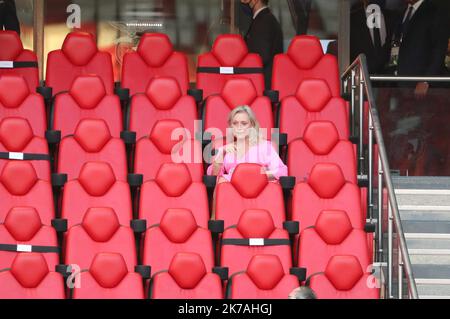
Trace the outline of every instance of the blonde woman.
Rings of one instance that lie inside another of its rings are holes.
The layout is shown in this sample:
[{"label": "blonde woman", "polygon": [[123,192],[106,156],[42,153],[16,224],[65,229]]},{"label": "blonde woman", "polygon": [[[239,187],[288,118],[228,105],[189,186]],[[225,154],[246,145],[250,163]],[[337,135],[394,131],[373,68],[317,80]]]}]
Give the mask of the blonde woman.
[{"label": "blonde woman", "polygon": [[213,175],[218,177],[217,183],[227,182],[231,181],[232,174],[237,165],[243,163],[256,163],[262,166],[262,174],[266,174],[271,181],[278,180],[280,176],[287,176],[287,168],[280,158],[277,152],[273,147],[271,142],[264,139],[260,133],[260,128],[254,113],[249,106],[239,106],[231,111],[228,118],[228,124],[229,128],[227,132],[229,143],[219,149],[207,171],[208,175]]}]

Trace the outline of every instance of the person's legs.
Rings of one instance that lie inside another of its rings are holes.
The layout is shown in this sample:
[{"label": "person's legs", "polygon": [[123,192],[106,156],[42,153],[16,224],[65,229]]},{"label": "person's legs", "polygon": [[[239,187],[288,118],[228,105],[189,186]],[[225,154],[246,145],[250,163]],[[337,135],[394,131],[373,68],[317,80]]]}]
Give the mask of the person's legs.
[{"label": "person's legs", "polygon": [[220,183],[228,182],[228,180],[223,177],[219,177],[216,184],[216,188],[214,189],[213,198],[212,209],[211,220],[215,220],[216,206],[216,193],[217,185],[222,184]]}]

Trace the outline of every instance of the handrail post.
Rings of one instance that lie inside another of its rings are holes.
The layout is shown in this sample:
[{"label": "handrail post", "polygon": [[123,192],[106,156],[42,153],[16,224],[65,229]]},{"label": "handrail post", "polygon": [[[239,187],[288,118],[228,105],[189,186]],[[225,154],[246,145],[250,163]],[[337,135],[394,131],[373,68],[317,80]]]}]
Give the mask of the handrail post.
[{"label": "handrail post", "polygon": [[363,76],[362,68],[360,66],[359,81],[359,174],[362,176],[364,173],[364,119],[364,88],[365,80]]},{"label": "handrail post", "polygon": [[388,267],[387,271],[388,273],[388,298],[391,299],[393,298],[392,290],[393,286],[393,217],[391,205],[390,201],[390,197],[389,199],[388,204]]},{"label": "handrail post", "polygon": [[380,156],[378,156],[378,218],[377,216],[378,222],[378,248],[377,246],[378,252],[378,261],[382,261],[383,259],[383,203],[383,191],[384,193],[383,184],[383,176],[384,172],[383,171],[382,162]]},{"label": "handrail post", "polygon": [[368,145],[368,184],[369,182],[368,189],[368,200],[369,218],[372,223],[373,215],[373,163],[374,159],[373,158],[373,144],[374,146],[373,139],[373,121],[371,113],[369,112],[368,116],[369,120],[368,131],[368,140],[369,138]]},{"label": "handrail post", "polygon": [[398,299],[403,299],[403,267],[402,254],[400,250],[398,252]]},{"label": "handrail post", "polygon": [[351,119],[351,135],[354,136],[355,136],[355,112],[356,94],[356,83],[355,76],[356,78],[356,73],[355,69],[352,69],[351,72]]}]

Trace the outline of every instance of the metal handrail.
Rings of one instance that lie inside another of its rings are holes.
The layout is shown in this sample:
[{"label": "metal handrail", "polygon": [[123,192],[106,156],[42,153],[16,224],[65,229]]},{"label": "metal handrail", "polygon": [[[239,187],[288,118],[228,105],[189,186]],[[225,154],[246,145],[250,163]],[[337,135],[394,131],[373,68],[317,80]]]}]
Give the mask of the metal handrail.
[{"label": "metal handrail", "polygon": [[371,81],[380,82],[380,81],[387,82],[446,82],[450,83],[450,77],[436,77],[408,76],[381,76],[375,75],[377,76],[370,76]]},{"label": "metal handrail", "polygon": [[[389,197],[389,202],[391,210],[388,215],[394,223],[399,241],[399,245],[405,273],[409,284],[409,291],[411,298],[418,299],[418,295],[417,288],[412,271],[412,267],[407,248],[406,241],[402,225],[392,180],[384,141],[382,133],[381,124],[371,84],[365,55],[361,54],[356,59],[346,70],[341,76],[341,80],[344,82],[350,77],[355,68],[360,68],[360,82],[364,87],[369,106],[369,112],[372,119],[369,128],[374,131],[375,138],[379,149],[379,157],[378,161],[381,165],[383,177],[385,181]],[[378,218],[379,225],[383,222]],[[390,255],[392,256],[392,251],[389,251]],[[389,291],[393,287],[388,287]],[[392,244],[389,248],[392,250]],[[360,122],[360,127],[363,125]],[[392,227],[390,231],[392,232]]]}]

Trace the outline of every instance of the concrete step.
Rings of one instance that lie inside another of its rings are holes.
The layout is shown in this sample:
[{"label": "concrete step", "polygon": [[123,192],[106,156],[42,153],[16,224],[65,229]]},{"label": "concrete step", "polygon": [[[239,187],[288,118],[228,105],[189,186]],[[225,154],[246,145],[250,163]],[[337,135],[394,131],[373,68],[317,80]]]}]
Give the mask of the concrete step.
[{"label": "concrete step", "polygon": [[405,233],[423,233],[446,234],[450,234],[450,221],[435,221],[419,220],[421,221],[413,220],[402,220],[403,229]]},{"label": "concrete step", "polygon": [[413,264],[412,267],[415,278],[428,279],[446,279],[450,278],[450,265],[441,265],[421,264]]},{"label": "concrete step", "polygon": [[424,295],[425,296],[436,296],[443,297],[448,296],[450,299],[450,279],[445,280],[443,279],[428,279],[416,278],[416,283],[419,295],[420,296]]},{"label": "concrete step", "polygon": [[[450,249],[412,249],[408,248],[410,260],[412,264],[423,264],[444,265],[450,265]],[[449,276],[445,278],[450,278]]]},{"label": "concrete step", "polygon": [[[418,237],[410,237],[406,236],[407,234],[405,235],[408,249],[449,249],[450,247],[450,234],[448,239],[446,236],[442,236],[442,238],[436,237],[437,238],[432,238],[424,236],[422,238]],[[426,234],[420,234],[423,235],[428,235]],[[435,234],[438,235],[443,235],[441,234]],[[449,278],[450,276],[450,271],[449,273]],[[443,234],[446,235],[448,234]]]},{"label": "concrete step", "polygon": [[418,190],[400,189],[396,189],[396,193],[397,201],[399,206],[406,205],[410,206],[413,205],[428,206],[432,205],[439,206],[450,206],[450,190]]},{"label": "concrete step", "polygon": [[400,216],[402,221],[450,221],[450,211],[430,210],[405,210],[405,206],[401,206],[402,208],[400,211]]},{"label": "concrete step", "polygon": [[416,177],[394,176],[393,179],[394,188],[399,189],[444,189],[450,190],[450,177]]}]

